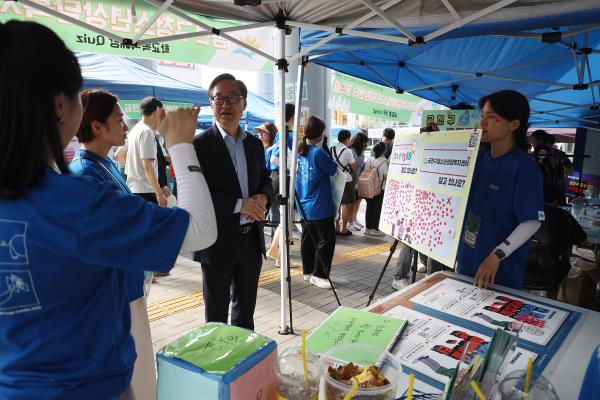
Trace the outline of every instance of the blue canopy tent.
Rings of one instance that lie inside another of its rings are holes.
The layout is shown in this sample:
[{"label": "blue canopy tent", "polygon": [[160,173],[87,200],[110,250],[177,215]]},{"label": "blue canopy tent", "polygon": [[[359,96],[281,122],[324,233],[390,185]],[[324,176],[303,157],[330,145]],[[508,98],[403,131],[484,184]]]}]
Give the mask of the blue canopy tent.
[{"label": "blue canopy tent", "polygon": [[[531,100],[532,124],[540,126],[567,126],[600,128],[598,104],[600,100],[600,82],[594,79],[600,75],[593,66],[600,65],[600,25],[580,25],[600,21],[600,8],[592,12],[533,19],[524,26],[534,27],[546,24],[547,28],[509,33],[512,23],[496,24],[499,34],[478,36],[490,28],[490,24],[474,25],[453,32],[442,39],[419,45],[409,46],[400,44],[394,45],[376,40],[345,36],[339,37],[318,48],[311,61],[350,75],[393,88],[400,92],[408,92],[450,107],[460,102],[475,105],[480,97],[497,90],[512,89],[522,92]],[[308,48],[330,34],[306,29],[301,32],[301,48]],[[368,29],[373,34],[400,35],[398,31],[387,29]],[[425,37],[435,29],[430,28],[413,31],[416,35]]]},{"label": "blue canopy tent", "polygon": [[77,53],[78,58],[84,79],[84,88],[103,88],[118,95],[123,100],[140,100],[148,96],[154,96],[163,101],[188,103],[202,105],[209,105],[208,95],[205,89],[182,82],[154,71],[128,58],[108,55],[87,53]]},{"label": "blue canopy tent", "polygon": [[[275,109],[273,103],[266,99],[251,92],[248,92],[247,103],[246,109],[242,115],[240,122],[251,133],[253,128],[260,125],[265,122],[270,122],[274,123]],[[198,128],[202,130],[208,129],[213,124],[213,115],[210,108],[203,108],[198,117]]]}]

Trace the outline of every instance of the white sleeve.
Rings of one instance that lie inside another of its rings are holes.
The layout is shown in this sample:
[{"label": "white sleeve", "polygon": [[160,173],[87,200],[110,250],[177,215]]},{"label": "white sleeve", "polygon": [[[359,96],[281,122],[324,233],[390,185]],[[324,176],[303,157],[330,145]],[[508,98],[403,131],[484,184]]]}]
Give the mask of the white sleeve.
[{"label": "white sleeve", "polygon": [[537,220],[528,220],[520,223],[506,239],[496,247],[496,249],[501,249],[505,254],[507,258],[510,255],[534,235],[541,226],[541,222]]},{"label": "white sleeve", "polygon": [[211,246],[216,241],[217,233],[216,217],[209,189],[199,164],[194,148],[192,144],[185,143],[175,145],[170,148],[170,152],[178,186],[178,207],[187,211],[190,215],[189,225],[179,253],[184,256],[189,256],[191,252],[201,250]]}]

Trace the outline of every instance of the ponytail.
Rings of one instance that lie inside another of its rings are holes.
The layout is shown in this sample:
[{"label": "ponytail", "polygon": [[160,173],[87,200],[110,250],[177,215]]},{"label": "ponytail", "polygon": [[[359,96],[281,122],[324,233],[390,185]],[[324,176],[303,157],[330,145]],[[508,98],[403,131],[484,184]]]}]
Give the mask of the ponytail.
[{"label": "ponytail", "polygon": [[308,151],[307,137],[305,136],[303,136],[298,146],[298,154],[303,155],[301,156],[306,156],[306,155]]}]

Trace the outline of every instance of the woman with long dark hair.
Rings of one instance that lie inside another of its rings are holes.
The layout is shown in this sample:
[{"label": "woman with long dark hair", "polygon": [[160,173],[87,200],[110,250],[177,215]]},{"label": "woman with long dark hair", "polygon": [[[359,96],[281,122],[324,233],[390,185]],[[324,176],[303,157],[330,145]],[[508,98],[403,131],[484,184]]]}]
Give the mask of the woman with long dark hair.
[{"label": "woman with long dark hair", "polygon": [[473,178],[458,255],[458,272],[475,278],[474,283],[478,286],[486,288],[495,283],[517,289],[523,288],[526,261],[530,237],[540,228],[540,221],[544,219],[542,178],[538,167],[527,153],[529,145],[526,139],[530,109],[527,99],[517,91],[505,90],[483,97],[479,102],[481,113],[482,142],[488,143],[490,148],[483,151],[479,154]]},{"label": "woman with long dark hair", "polygon": [[[364,170],[365,159],[364,150],[365,152],[369,140],[367,135],[363,132],[359,132],[350,139],[349,149],[352,151],[356,164],[356,168],[353,172],[354,181],[356,186],[358,182],[358,179]],[[359,197],[357,192],[353,208],[351,221],[348,225],[348,229],[356,231],[360,231],[365,226],[357,220],[358,212],[362,198]]]},{"label": "woman with long dark hair", "polygon": [[301,251],[304,279],[321,288],[331,288],[328,278],[335,247],[335,235],[334,218],[337,211],[333,201],[330,177],[336,174],[337,168],[336,164],[322,148],[326,126],[323,120],[315,116],[311,116],[307,121],[304,135],[298,147],[298,168],[296,186],[296,190],[301,208],[298,206],[303,225],[301,244]]},{"label": "woman with long dark hair", "polygon": [[79,129],[82,118],[82,106],[79,93],[83,80],[77,58],[49,28],[31,22],[10,21],[0,25],[0,227],[0,239],[9,246],[0,246],[1,277],[8,282],[9,293],[0,304],[0,397],[16,400],[55,399],[133,399],[130,384],[136,353],[130,330],[131,320],[126,288],[126,271],[147,269],[166,272],[174,265],[177,256],[208,247],[215,241],[217,233],[214,210],[206,182],[200,170],[191,141],[196,127],[198,110],[180,110],[168,114],[159,129],[171,147],[180,186],[180,208],[168,209],[151,204],[138,197],[118,193],[113,184],[104,184],[89,178],[70,175],[62,151]]}]

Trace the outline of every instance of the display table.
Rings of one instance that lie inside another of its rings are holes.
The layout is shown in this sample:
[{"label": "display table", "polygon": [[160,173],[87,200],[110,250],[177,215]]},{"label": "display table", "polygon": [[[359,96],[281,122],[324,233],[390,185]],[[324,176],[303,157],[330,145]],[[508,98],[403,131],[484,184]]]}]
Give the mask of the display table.
[{"label": "display table", "polygon": [[[528,325],[529,330],[519,338],[523,354],[522,361],[534,353],[537,364],[543,375],[551,381],[561,399],[577,399],[587,365],[593,351],[600,342],[600,313],[504,287],[494,286],[495,297],[510,300],[513,295],[520,300],[520,304],[540,312],[531,314],[541,317],[548,315],[547,319],[538,324],[541,328],[537,330],[533,325]],[[479,326],[477,318],[465,319],[458,319],[439,310],[455,306],[446,307],[442,304],[438,306],[433,303],[437,300],[434,290],[444,283],[463,285],[472,282],[472,278],[446,272],[438,272],[402,290],[385,297],[366,309],[372,312],[390,315],[396,309],[399,314],[405,310],[409,314],[413,312],[420,315],[430,314],[432,318],[442,318],[451,321],[452,329],[466,327],[460,331],[472,332],[476,331],[479,336],[488,337],[493,330],[488,319]],[[416,389],[432,393],[439,392],[439,384],[431,384],[433,381],[427,377],[419,379],[421,375],[417,373]],[[404,374],[397,395],[401,395],[407,387],[407,378]],[[465,307],[457,306],[456,310],[460,311],[469,307],[479,316],[476,307],[466,304]],[[490,323],[502,325],[502,314],[498,314],[500,317]],[[468,292],[473,286],[465,285]],[[481,297],[483,291],[478,291],[477,295]],[[514,366],[521,368],[522,363]],[[426,297],[431,293],[431,299]],[[488,305],[486,309],[493,309]],[[524,320],[522,315],[519,320]],[[415,365],[413,361],[410,366]]]}]

